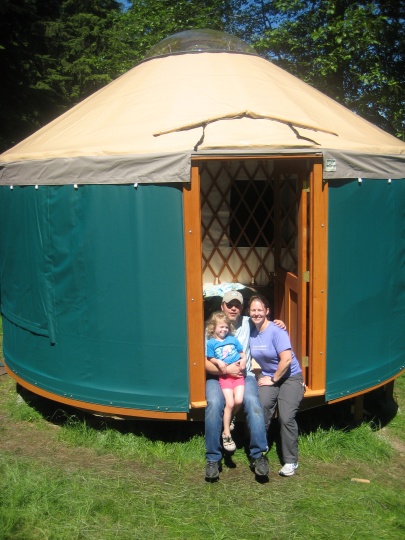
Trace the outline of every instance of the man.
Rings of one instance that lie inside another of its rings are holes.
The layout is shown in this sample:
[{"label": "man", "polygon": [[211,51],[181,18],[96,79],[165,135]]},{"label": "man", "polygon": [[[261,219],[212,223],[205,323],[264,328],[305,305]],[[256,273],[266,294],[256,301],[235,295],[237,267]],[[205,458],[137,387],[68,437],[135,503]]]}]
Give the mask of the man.
[{"label": "man", "polygon": [[[244,397],[243,402],[250,434],[250,453],[251,465],[256,475],[263,477],[268,476],[269,472],[268,460],[264,454],[268,451],[266,433],[262,408],[258,398],[257,382],[251,370],[251,355],[249,346],[250,328],[249,317],[242,316],[243,304],[243,297],[240,292],[233,290],[224,294],[222,301],[221,308],[235,326],[235,336],[241,343],[247,359]],[[224,397],[218,381],[219,370],[213,363],[206,359],[205,366],[207,375],[206,388],[207,407],[205,413],[205,422],[206,466],[205,476],[207,480],[217,480],[219,476],[220,463],[222,458],[221,438],[224,403]],[[242,375],[238,362],[227,366],[226,373],[230,375]],[[277,323],[284,327],[283,323]]]}]

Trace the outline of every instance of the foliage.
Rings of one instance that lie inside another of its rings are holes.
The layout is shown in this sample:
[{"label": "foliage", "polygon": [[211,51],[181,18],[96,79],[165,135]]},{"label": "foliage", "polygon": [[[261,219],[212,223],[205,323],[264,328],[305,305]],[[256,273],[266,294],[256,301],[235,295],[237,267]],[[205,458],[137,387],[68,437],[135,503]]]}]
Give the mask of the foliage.
[{"label": "foliage", "polygon": [[388,0],[353,2],[349,0],[181,0],[174,2],[163,0],[135,0],[127,2],[128,10],[115,0],[0,0],[0,68],[2,75],[0,90],[0,151],[6,149],[140,62],[151,47],[169,35],[192,28],[208,28],[227,31],[240,37],[254,46],[259,53],[324,92],[385,130],[405,140],[405,109],[403,89],[405,85],[405,0],[399,0],[395,5]]},{"label": "foliage", "polygon": [[[403,89],[405,85],[405,2],[401,0],[394,5],[388,0],[357,2],[346,0],[314,0],[310,2],[302,0],[287,1],[279,0],[268,2],[253,2],[263,6],[267,15],[253,42],[258,50],[279,65],[309,83],[388,132],[405,140],[405,105]],[[279,19],[273,20],[273,12],[279,13]],[[280,19],[280,13],[285,17]]]},{"label": "foliage", "polygon": [[0,87],[0,101],[8,107],[2,107],[0,113],[0,148],[6,148],[37,129],[76,102],[111,80],[108,70],[102,65],[102,53],[110,48],[105,38],[113,22],[113,13],[120,13],[120,4],[113,0],[65,0],[61,2],[54,0],[20,0],[12,1],[2,0],[0,7],[0,68],[2,75],[2,83]]},{"label": "foliage", "polygon": [[225,24],[232,12],[232,6],[230,0],[179,0],[175,2],[168,2],[164,0],[133,0],[128,10],[120,16],[114,29],[113,42],[116,57],[121,59],[121,69],[122,73],[143,59],[148,50],[165,38],[171,35],[185,30],[209,28],[216,30],[224,30]]},{"label": "foliage", "polygon": [[58,15],[58,2],[45,0],[32,1],[28,0],[2,0],[0,4],[0,71],[1,75],[0,94],[0,148],[4,148],[40,127],[41,123],[47,118],[51,97],[46,89],[41,88],[42,70],[42,59],[47,49],[43,28],[44,22]]},{"label": "foliage", "polygon": [[120,12],[120,5],[114,0],[64,0],[61,4],[58,19],[47,21],[44,25],[46,43],[48,48],[41,82],[44,88],[51,92],[60,112],[91,94],[109,82],[117,75],[114,62],[111,57],[110,34]]}]

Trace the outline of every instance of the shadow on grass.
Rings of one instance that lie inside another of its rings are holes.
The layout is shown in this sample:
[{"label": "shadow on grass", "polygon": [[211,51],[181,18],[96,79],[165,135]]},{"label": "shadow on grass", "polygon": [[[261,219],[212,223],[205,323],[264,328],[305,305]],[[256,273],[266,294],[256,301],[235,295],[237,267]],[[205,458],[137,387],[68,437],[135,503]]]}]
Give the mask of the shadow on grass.
[{"label": "shadow on grass", "polygon": [[[74,421],[85,421],[87,425],[95,429],[113,429],[123,434],[130,433],[138,436],[142,435],[152,441],[173,442],[186,442],[196,436],[204,436],[204,421],[182,421],[141,419],[131,420],[119,420],[114,418],[94,415],[82,410],[55,402],[30,392],[21,386],[17,384],[17,392],[28,405],[34,409],[46,420],[57,425],[65,425]],[[300,434],[308,434],[321,428],[327,430],[332,428],[347,431],[356,427],[359,422],[355,422],[352,409],[353,400],[349,399],[335,404],[318,406],[298,413],[297,418]],[[382,388],[368,393],[364,398],[364,409],[363,420],[369,422],[373,429],[378,430],[388,424],[396,415],[398,406],[394,399],[388,398]],[[249,435],[243,413],[240,413],[233,437],[238,448],[244,448],[247,456],[249,456]],[[268,438],[270,450],[274,446],[280,455],[279,423],[273,420],[269,429]],[[232,468],[232,458],[225,454],[225,466]]]},{"label": "shadow on grass", "polygon": [[376,430],[380,429],[387,425],[396,415],[398,410],[398,406],[394,399],[386,393],[383,387],[364,394],[363,413],[360,419],[355,420],[354,413],[354,399],[349,399],[333,404],[327,404],[315,409],[309,409],[298,413],[297,419],[301,433],[307,433],[315,431],[319,428],[326,429],[334,428],[335,429],[349,430],[354,428],[364,421],[370,423],[371,427]]},{"label": "shadow on grass", "polygon": [[100,430],[111,429],[115,430],[123,434],[131,433],[138,436],[143,436],[151,441],[174,442],[186,442],[196,436],[204,436],[204,423],[195,421],[191,422],[171,420],[135,419],[137,420],[128,419],[122,420],[111,417],[94,415],[83,410],[68,406],[43,397],[33,393],[21,386],[17,384],[17,392],[28,405],[35,410],[47,421],[60,426],[67,425],[73,422],[85,422],[89,427]]}]

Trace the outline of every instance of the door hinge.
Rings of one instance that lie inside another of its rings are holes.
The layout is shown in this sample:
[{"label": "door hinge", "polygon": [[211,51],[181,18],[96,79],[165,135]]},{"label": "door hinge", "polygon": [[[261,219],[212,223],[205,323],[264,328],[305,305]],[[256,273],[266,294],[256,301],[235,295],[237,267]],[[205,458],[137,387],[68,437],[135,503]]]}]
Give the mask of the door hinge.
[{"label": "door hinge", "polygon": [[306,192],[310,192],[310,185],[309,180],[303,180],[302,191]]},{"label": "door hinge", "polygon": [[304,271],[303,274],[303,281],[305,282],[309,282],[310,280],[310,272],[308,271]]},{"label": "door hinge", "polygon": [[309,363],[309,359],[308,356],[304,356],[303,358],[302,356],[302,367],[308,367]]}]

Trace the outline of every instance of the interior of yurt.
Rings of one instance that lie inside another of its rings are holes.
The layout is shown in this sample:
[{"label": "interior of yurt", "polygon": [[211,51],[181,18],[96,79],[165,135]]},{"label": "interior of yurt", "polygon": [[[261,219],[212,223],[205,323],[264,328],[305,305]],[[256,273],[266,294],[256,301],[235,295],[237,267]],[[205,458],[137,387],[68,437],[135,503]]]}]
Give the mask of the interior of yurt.
[{"label": "interior of yurt", "polygon": [[212,30],[193,30],[168,37],[150,51],[143,62],[0,156],[0,276],[4,361],[7,371],[20,385],[37,394],[90,412],[127,418],[200,419],[205,406],[204,321],[227,290],[238,289],[247,300],[254,291],[268,297],[272,317],[284,320],[306,379],[305,407],[361,397],[379,386],[391,392],[393,381],[405,367],[405,144],[263,58],[239,38]]}]

